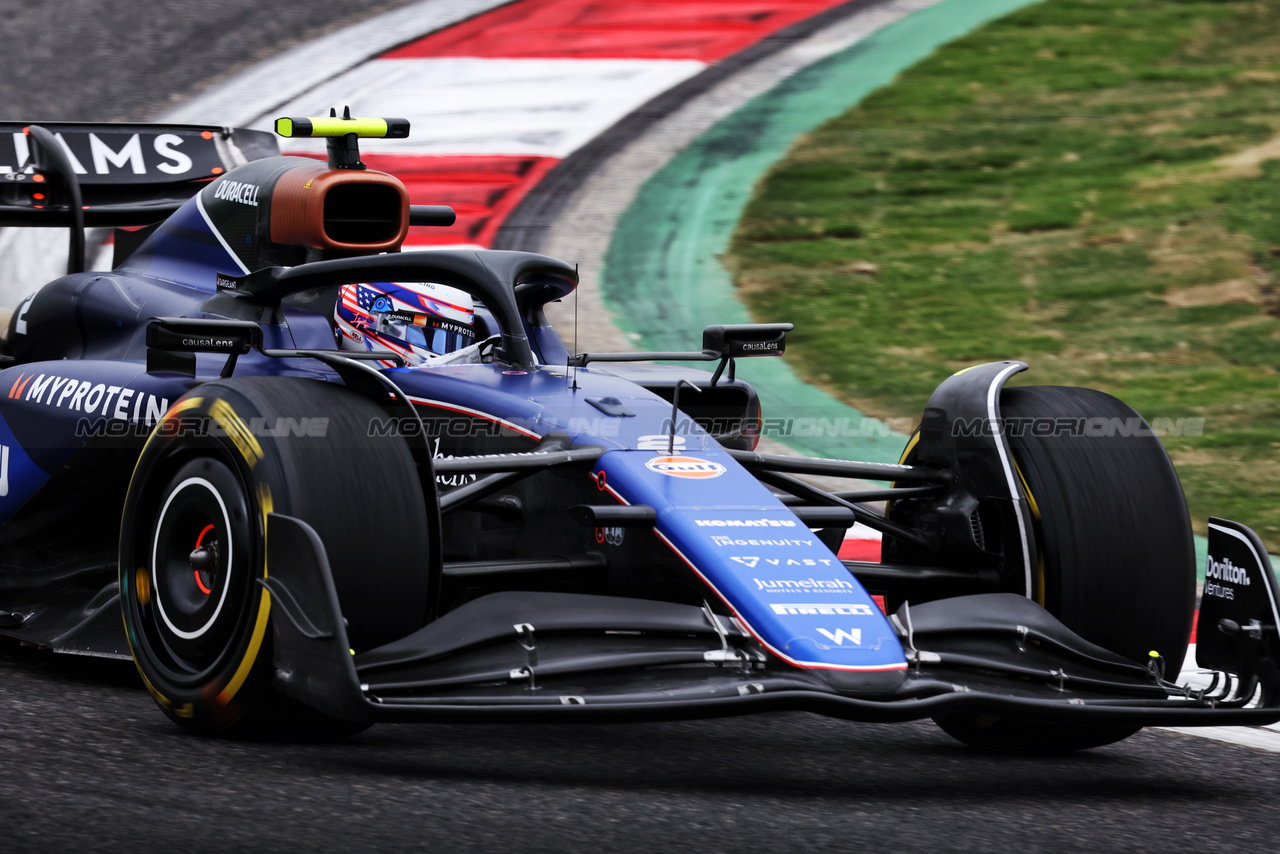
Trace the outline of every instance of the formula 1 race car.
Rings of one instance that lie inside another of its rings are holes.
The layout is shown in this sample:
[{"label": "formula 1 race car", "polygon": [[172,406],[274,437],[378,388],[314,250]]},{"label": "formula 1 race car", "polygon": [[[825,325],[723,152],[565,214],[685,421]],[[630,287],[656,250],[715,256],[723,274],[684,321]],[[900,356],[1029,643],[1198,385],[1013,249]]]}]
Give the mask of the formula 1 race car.
[{"label": "formula 1 race car", "polygon": [[[37,289],[12,314],[0,378],[0,633],[58,651],[133,658],[156,703],[177,724],[199,734],[311,738],[343,736],[379,721],[671,719],[795,709],[872,722],[932,718],[961,741],[990,750],[1061,751],[1110,744],[1148,725],[1264,724],[1280,720],[1280,594],[1260,540],[1242,524],[1211,519],[1209,577],[1200,612],[1198,663],[1218,673],[1207,689],[1177,685],[1197,600],[1192,531],[1177,476],[1161,445],[1134,410],[1097,390],[1005,385],[1024,363],[977,364],[939,385],[897,465],[757,453],[760,400],[735,374],[737,359],[781,356],[790,324],[708,326],[698,351],[653,353],[568,353],[543,310],[576,288],[575,267],[539,254],[471,249],[399,251],[411,225],[451,224],[451,209],[410,204],[402,182],[361,164],[358,139],[408,135],[407,121],[329,117],[279,120],[279,134],[328,138],[328,161],[280,155],[266,132],[163,125],[0,125],[0,225],[69,228],[69,274]],[[842,561],[834,551],[855,521],[883,532],[881,562]],[[113,271],[84,271],[85,228],[115,226]],[[803,475],[851,478],[847,491],[815,488]]]}]

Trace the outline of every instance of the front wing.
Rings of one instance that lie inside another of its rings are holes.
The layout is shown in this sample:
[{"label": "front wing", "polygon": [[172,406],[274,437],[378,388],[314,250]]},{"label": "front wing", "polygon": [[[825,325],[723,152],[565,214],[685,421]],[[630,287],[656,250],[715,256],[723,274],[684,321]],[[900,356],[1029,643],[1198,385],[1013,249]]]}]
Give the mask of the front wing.
[{"label": "front wing", "polygon": [[[691,606],[627,598],[546,593],[494,594],[470,602],[405,638],[356,656],[348,647],[339,603],[321,540],[305,522],[273,513],[269,518],[269,577],[260,582],[271,592],[277,689],[333,716],[354,721],[627,720],[684,719],[789,710],[871,722],[906,721],[959,712],[1047,722],[1116,726],[1263,725],[1280,720],[1275,670],[1257,666],[1219,674],[1210,689],[1196,691],[1165,681],[1157,659],[1143,668],[1079,638],[1036,604],[1010,593],[967,596],[899,610],[892,618],[910,665],[905,672],[861,673],[799,668],[772,657],[730,618]],[[1274,617],[1268,625],[1244,619],[1243,626],[1259,626],[1253,660],[1275,661],[1280,644]],[[1277,587],[1268,567],[1256,567],[1248,584]]]}]

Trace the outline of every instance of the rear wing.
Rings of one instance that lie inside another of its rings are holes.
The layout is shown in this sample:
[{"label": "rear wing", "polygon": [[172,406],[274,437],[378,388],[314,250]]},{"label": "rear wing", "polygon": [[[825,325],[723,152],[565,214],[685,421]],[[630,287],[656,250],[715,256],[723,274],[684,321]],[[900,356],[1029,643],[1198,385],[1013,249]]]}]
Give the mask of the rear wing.
[{"label": "rear wing", "polygon": [[[47,135],[32,130],[33,123],[0,122],[0,226],[116,226],[145,225],[164,218],[197,192],[207,181],[243,163],[280,153],[274,136],[267,132],[210,126],[112,123],[39,123]],[[83,221],[75,215],[73,197],[79,195]]]},{"label": "rear wing", "polygon": [[85,270],[85,228],[93,226],[143,226],[165,219],[213,178],[249,161],[279,154],[275,138],[267,132],[206,126],[108,123],[55,123],[40,124],[0,123],[0,226],[58,226],[70,229],[67,274]]}]

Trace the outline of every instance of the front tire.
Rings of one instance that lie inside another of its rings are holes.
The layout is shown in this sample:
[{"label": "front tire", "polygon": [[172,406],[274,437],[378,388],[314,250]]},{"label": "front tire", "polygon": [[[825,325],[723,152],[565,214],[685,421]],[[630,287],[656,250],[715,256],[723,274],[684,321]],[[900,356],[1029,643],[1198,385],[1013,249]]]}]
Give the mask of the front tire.
[{"label": "front tire", "polygon": [[369,430],[372,422],[386,415],[377,405],[341,386],[291,378],[244,378],[203,383],[178,401],[152,433],[140,457],[127,495],[121,537],[121,595],[127,633],[138,669],[161,710],[184,729],[204,735],[314,739],[343,736],[365,727],[329,717],[274,691],[270,595],[258,581],[266,576],[267,514],[275,512],[300,518],[316,530],[324,543],[353,647],[366,650],[409,633],[423,624],[427,608],[429,548],[425,504],[413,461],[402,439]]},{"label": "front tire", "polygon": [[[1110,395],[1091,389],[1041,386],[1005,389],[1000,402],[1014,459],[1031,504],[1039,553],[1034,598],[1081,637],[1139,663],[1146,663],[1150,650],[1159,652],[1168,678],[1176,678],[1186,654],[1195,602],[1195,560],[1191,525],[1179,480],[1166,452],[1136,411]],[[1121,741],[1141,728],[1041,724],[975,715],[951,714],[934,719],[945,731],[966,744],[989,751],[1028,753],[1062,753]]]}]

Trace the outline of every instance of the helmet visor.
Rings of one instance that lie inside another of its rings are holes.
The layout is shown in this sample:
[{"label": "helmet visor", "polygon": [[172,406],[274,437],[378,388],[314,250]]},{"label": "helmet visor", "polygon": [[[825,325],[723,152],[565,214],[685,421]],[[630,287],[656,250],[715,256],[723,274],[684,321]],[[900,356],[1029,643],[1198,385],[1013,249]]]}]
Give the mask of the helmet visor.
[{"label": "helmet visor", "polygon": [[471,345],[475,337],[473,329],[465,324],[439,317],[419,314],[413,315],[411,321],[398,312],[384,314],[379,317],[377,334],[400,340],[412,346],[439,355],[451,353]]}]

